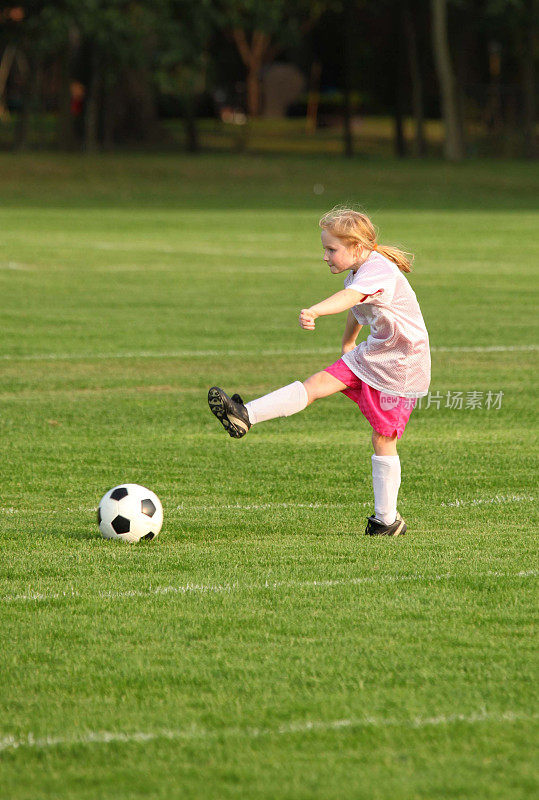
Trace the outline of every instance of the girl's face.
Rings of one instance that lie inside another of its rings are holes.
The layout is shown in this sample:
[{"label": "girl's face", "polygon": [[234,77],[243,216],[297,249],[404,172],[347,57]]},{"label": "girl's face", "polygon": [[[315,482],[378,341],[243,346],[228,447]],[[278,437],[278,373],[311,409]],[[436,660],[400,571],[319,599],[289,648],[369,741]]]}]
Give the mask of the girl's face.
[{"label": "girl's face", "polygon": [[326,230],[322,230],[321,237],[324,254],[323,259],[329,266],[332,273],[337,274],[359,266],[359,245],[349,247],[343,241]]}]

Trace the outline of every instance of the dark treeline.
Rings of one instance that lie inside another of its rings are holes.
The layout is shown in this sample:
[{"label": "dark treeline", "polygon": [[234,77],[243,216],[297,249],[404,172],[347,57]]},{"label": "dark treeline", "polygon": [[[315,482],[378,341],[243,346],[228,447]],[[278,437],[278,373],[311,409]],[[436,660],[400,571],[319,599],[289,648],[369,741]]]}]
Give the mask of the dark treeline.
[{"label": "dark treeline", "polygon": [[[163,139],[162,118],[169,116],[183,119],[186,147],[193,152],[199,148],[197,119],[214,115],[226,120],[271,115],[262,87],[272,65],[285,64],[304,81],[303,91],[296,92],[287,113],[306,116],[306,129],[338,121],[343,127],[344,153],[351,155],[354,149],[353,124],[358,114],[393,117],[395,152],[400,156],[426,154],[425,119],[443,118],[445,158],[460,161],[468,152],[466,132],[470,125],[480,125],[494,142],[513,141],[513,155],[535,156],[537,0],[241,0],[30,0],[26,2],[0,0],[0,124],[8,118],[15,120],[14,147],[27,147],[31,118],[40,113],[52,113],[57,121],[56,140],[58,148],[93,151],[131,143],[158,145]],[[414,118],[413,150],[404,134],[404,118]]]}]

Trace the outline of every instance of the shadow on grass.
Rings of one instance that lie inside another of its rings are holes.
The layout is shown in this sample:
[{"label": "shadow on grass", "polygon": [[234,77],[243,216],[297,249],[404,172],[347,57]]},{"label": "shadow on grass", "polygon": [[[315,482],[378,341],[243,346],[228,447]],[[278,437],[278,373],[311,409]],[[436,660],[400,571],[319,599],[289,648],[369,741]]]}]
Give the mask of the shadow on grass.
[{"label": "shadow on grass", "polygon": [[43,531],[44,534],[67,542],[78,541],[87,541],[95,543],[96,545],[124,547],[136,546],[138,548],[155,547],[155,540],[141,540],[137,542],[130,542],[119,539],[107,539],[101,536],[99,531],[94,532],[89,530],[85,531],[80,530],[76,531],[53,530]]}]

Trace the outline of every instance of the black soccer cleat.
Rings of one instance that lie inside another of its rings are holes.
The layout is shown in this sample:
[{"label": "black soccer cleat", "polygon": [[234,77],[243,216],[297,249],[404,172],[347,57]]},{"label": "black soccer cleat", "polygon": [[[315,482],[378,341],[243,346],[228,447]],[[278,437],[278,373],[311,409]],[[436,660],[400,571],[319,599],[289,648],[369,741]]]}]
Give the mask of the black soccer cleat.
[{"label": "black soccer cleat", "polygon": [[365,530],[366,535],[374,536],[378,535],[389,536],[405,535],[407,528],[406,524],[398,512],[395,522],[389,526],[380,521],[373,515],[370,516],[367,521],[367,526]]},{"label": "black soccer cleat", "polygon": [[208,402],[210,409],[227,431],[232,438],[241,438],[247,433],[251,426],[246,408],[242,401],[240,396],[236,394],[231,398],[224,391],[218,387],[211,387],[208,393]]}]

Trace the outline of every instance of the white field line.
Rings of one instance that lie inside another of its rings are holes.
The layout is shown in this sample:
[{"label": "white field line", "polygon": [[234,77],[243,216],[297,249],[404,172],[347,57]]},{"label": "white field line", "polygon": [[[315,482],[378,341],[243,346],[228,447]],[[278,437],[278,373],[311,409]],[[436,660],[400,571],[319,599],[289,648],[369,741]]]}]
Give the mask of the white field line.
[{"label": "white field line", "polygon": [[[186,246],[180,245],[176,246],[151,243],[145,240],[139,241],[105,242],[87,242],[81,241],[78,248],[85,250],[94,250],[110,252],[148,253],[182,255],[190,254],[194,255],[213,256],[224,258],[232,256],[237,259],[238,255],[237,249],[232,246],[224,248],[218,246],[198,245],[191,244]],[[241,248],[240,258],[261,258],[260,249]],[[290,260],[290,252],[271,249],[271,259],[277,259]],[[308,251],[293,257],[295,261],[306,261],[311,264],[313,260]],[[76,243],[69,242],[70,249],[75,249]],[[61,242],[58,247],[64,247],[65,243]]]},{"label": "white field line", "polygon": [[23,264],[17,263],[19,262],[10,261],[8,262],[0,262],[0,269],[17,270],[26,270],[31,269]]},{"label": "white field line", "polygon": [[[325,348],[306,349],[240,350],[233,349],[225,350],[201,350],[195,349],[160,351],[147,351],[143,350],[117,353],[61,353],[11,354],[0,354],[0,361],[60,361],[99,360],[159,358],[197,358],[261,356],[338,354],[338,347]],[[511,345],[438,347],[434,346],[430,348],[431,352],[456,353],[474,352],[479,353],[510,352],[533,352],[539,350],[539,345],[531,344],[529,345]]]},{"label": "white field line", "polygon": [[[373,504],[370,500],[365,502],[335,503],[303,503],[289,502],[277,503],[243,504],[188,505],[183,504],[175,507],[171,512],[191,512],[196,513],[204,511],[230,511],[234,510],[251,511],[285,509],[325,509],[355,507],[369,507]],[[12,507],[0,507],[0,515],[9,516],[19,514],[33,514],[54,515],[77,512],[97,513],[98,506],[89,507],[81,506],[77,508],[67,507],[60,510],[56,509],[49,509],[35,510],[18,508]]]},{"label": "white field line", "polygon": [[193,505],[185,504],[176,506],[175,510],[180,512],[195,512],[206,511],[229,510],[254,511],[263,510],[294,509],[330,509],[356,507],[369,507],[373,505],[372,501],[366,501],[364,502],[332,503],[297,503],[291,502],[273,503],[251,504],[238,504]]},{"label": "white field line", "polygon": [[[291,509],[326,509],[372,507],[372,501],[352,501],[345,503],[310,503],[292,502],[249,504],[184,504],[176,506],[172,511],[191,513],[214,511],[249,511]],[[460,499],[440,503],[440,507],[453,507],[476,506],[486,504],[500,504],[524,502],[535,502],[535,497],[531,495],[497,495],[490,498]],[[66,507],[61,510],[55,509],[22,509],[11,506],[9,507],[0,507],[0,515],[9,516],[19,514],[55,515],[70,512],[97,513],[97,506],[89,507],[81,506],[77,508]],[[408,504],[404,500],[400,503],[403,507]]]},{"label": "white field line", "polygon": [[39,602],[76,598],[126,599],[135,597],[146,598],[154,596],[180,596],[226,594],[244,591],[277,591],[281,589],[327,589],[374,584],[379,585],[401,583],[440,582],[464,578],[533,578],[538,576],[538,570],[524,570],[513,573],[493,571],[468,575],[449,573],[431,575],[420,573],[414,573],[407,575],[366,576],[343,579],[326,579],[302,581],[268,581],[250,584],[237,582],[205,584],[197,583],[189,583],[181,585],[157,586],[141,590],[114,591],[110,590],[86,593],[73,587],[57,592],[45,593],[29,590],[26,594],[8,595],[0,598],[0,602],[5,604],[14,603]]},{"label": "white field line", "polygon": [[[249,504],[184,504],[176,506],[172,511],[191,513],[214,511],[249,511],[291,509],[326,509],[372,507],[372,501],[352,501],[345,503],[302,503],[292,502]],[[476,506],[486,504],[500,504],[524,502],[535,502],[535,497],[531,495],[496,495],[490,498],[457,499],[440,503],[440,507],[453,507]],[[0,507],[0,515],[9,516],[19,514],[55,515],[70,512],[97,513],[97,506],[89,507],[81,506],[77,508],[66,507],[61,510],[55,509],[22,509],[11,506],[9,507]],[[406,506],[406,501],[402,500],[402,507]]]},{"label": "white field line", "polygon": [[[244,511],[288,509],[302,508],[307,509],[324,509],[339,508],[372,507],[372,501],[358,502],[352,501],[344,503],[292,503],[236,504],[186,505],[178,505],[175,510],[182,512],[191,512],[229,510],[239,510]],[[440,507],[451,507],[474,506],[485,504],[501,504],[523,502],[534,502],[536,497],[529,495],[497,495],[491,498],[459,499],[440,503]],[[405,506],[407,502],[403,500],[401,504]],[[93,509],[97,512],[97,508]]]},{"label": "white field line", "polygon": [[519,502],[535,502],[535,496],[521,495],[511,495],[507,496],[503,495],[496,495],[491,498],[478,498],[469,500],[463,499],[457,499],[453,501],[444,502],[440,503],[442,507],[452,507],[475,506],[486,504],[501,504]]},{"label": "white field line", "polygon": [[201,728],[194,725],[185,728],[127,732],[121,731],[90,731],[70,736],[51,736],[39,737],[29,733],[22,737],[7,735],[0,736],[0,751],[23,749],[48,749],[58,747],[118,743],[145,743],[158,740],[181,741],[188,741],[200,739],[215,739],[225,737],[238,737],[248,739],[306,734],[320,732],[334,732],[366,728],[390,728],[420,729],[432,727],[443,727],[457,724],[474,725],[484,723],[510,724],[521,721],[535,721],[539,715],[509,710],[489,712],[485,709],[467,714],[459,713],[429,717],[416,716],[408,719],[399,719],[395,717],[376,717],[372,716],[356,717],[332,720],[298,720],[271,727],[226,727],[221,729]]}]

